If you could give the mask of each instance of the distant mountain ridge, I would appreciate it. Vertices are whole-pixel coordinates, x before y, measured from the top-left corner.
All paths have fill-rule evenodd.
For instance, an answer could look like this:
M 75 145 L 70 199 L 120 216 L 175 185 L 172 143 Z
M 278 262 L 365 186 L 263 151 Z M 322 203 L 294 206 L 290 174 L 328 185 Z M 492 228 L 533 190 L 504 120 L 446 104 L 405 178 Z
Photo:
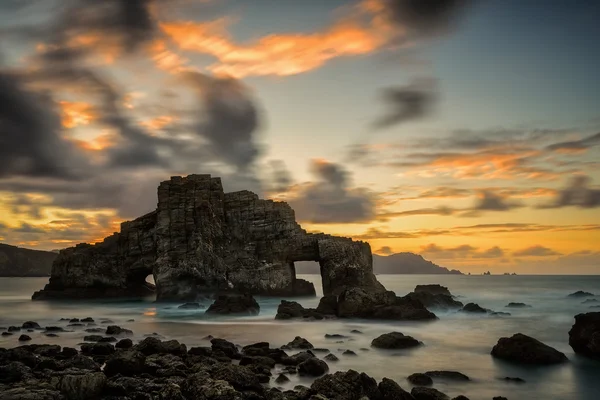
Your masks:
M 462 272 L 458 270 L 449 270 L 423 258 L 421 255 L 408 252 L 402 252 L 387 256 L 373 255 L 373 268 L 375 274 L 443 274 L 462 275 Z M 296 272 L 300 274 L 320 274 L 318 263 L 312 262 L 295 262 Z
M 387 256 L 373 255 L 374 272 L 377 274 L 447 274 L 462 275 L 462 272 L 458 270 L 449 270 L 448 268 L 442 267 L 428 260 L 424 259 L 421 255 L 409 252 L 402 252 Z
M 58 255 L 56 252 L 43 251 L 27 249 L 0 243 L 0 277 L 45 277 L 50 275 L 53 262 Z

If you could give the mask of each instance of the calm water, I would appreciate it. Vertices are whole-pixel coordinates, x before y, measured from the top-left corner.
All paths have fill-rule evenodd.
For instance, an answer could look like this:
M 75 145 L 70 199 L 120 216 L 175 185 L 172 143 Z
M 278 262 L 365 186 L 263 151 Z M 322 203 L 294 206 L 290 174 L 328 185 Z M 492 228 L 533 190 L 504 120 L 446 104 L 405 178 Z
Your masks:
M 154 304 L 152 300 L 125 302 L 31 302 L 30 295 L 46 283 L 47 278 L 0 278 L 0 326 L 19 324 L 26 320 L 34 320 L 43 325 L 59 325 L 57 320 L 62 317 L 79 317 L 107 318 L 134 331 L 138 339 L 154 331 L 170 339 L 177 339 L 191 346 L 209 344 L 201 338 L 209 334 L 226 338 L 242 345 L 268 340 L 274 346 L 283 345 L 298 335 L 305 337 L 317 347 L 328 348 L 340 358 L 340 363 L 329 363 L 332 371 L 352 368 L 369 374 L 377 379 L 388 377 L 396 380 L 407 390 L 412 386 L 404 379 L 412 373 L 438 369 L 457 370 L 471 376 L 471 383 L 436 382 L 435 387 L 451 396 L 463 394 L 474 400 L 487 399 L 501 395 L 511 400 L 532 399 L 600 399 L 600 362 L 576 356 L 568 345 L 568 332 L 573 323 L 573 315 L 593 310 L 579 300 L 566 299 L 568 294 L 578 290 L 600 293 L 600 276 L 463 276 L 379 275 L 378 279 L 389 289 L 401 296 L 413 290 L 416 284 L 439 283 L 446 286 L 465 303 L 472 301 L 492 310 L 512 312 L 512 317 L 493 317 L 453 313 L 437 313 L 441 320 L 427 323 L 393 322 L 378 323 L 361 321 L 277 322 L 273 320 L 280 299 L 259 299 L 261 314 L 256 317 L 214 319 L 204 317 L 203 312 L 177 310 L 177 304 Z M 515 366 L 495 360 L 488 353 L 500 337 L 511 335 L 518 332 L 530 335 L 567 354 L 571 362 L 563 366 L 534 368 Z M 395 330 L 408 334 L 424 342 L 425 346 L 414 350 L 389 352 L 370 349 L 370 341 L 379 334 Z M 58 343 L 72 346 L 82 341 L 83 331 L 73 331 L 51 340 L 38 333 L 31 333 L 34 343 Z M 325 333 L 341 333 L 352 337 L 340 343 L 323 338 Z M 509 301 L 523 302 L 534 306 L 529 309 L 504 309 Z M 510 384 L 498 379 L 505 376 L 520 377 L 528 381 L 523 384 Z M 17 337 L 0 338 L 0 347 L 17 346 Z M 316 306 L 318 298 L 299 299 L 304 306 Z M 313 281 L 320 289 L 320 276 L 306 275 L 301 277 Z M 310 383 L 292 375 L 291 386 Z M 359 357 L 341 356 L 345 349 L 355 350 Z M 363 334 L 349 334 L 352 329 L 359 329 Z

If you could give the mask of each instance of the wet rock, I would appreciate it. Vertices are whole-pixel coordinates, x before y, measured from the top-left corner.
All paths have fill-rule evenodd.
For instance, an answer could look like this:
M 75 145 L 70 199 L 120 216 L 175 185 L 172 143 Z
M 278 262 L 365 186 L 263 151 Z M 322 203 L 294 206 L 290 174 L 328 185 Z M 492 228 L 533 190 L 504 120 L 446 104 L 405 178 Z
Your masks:
M 259 392 L 263 392 L 263 388 L 259 381 L 258 376 L 246 367 L 232 364 L 228 364 L 220 367 L 210 375 L 212 379 L 223 380 L 232 385 L 235 389 L 240 391 L 251 390 Z
M 433 381 L 431 377 L 425 374 L 421 373 L 414 373 L 407 377 L 407 380 L 414 385 L 419 386 L 429 386 L 433 384 Z
M 88 317 L 81 319 L 80 323 L 81 322 L 86 323 L 93 323 L 95 322 L 93 318 L 89 317 Z
M 435 370 L 437 371 L 431 371 L 425 372 L 425 376 L 426 375 L 432 378 L 439 378 L 448 380 L 461 381 L 468 381 L 471 379 L 467 376 L 459 372 L 455 371 Z
M 75 348 L 65 347 L 63 347 L 61 352 L 61 356 L 63 359 L 67 359 L 75 356 L 79 353 L 78 352 Z
M 235 389 L 231 384 L 224 380 L 219 380 L 207 379 L 203 374 L 195 374 L 188 379 L 183 388 L 183 393 L 188 399 L 209 400 L 242 400 L 242 394 Z
M 9 326 L 8 328 L 8 332 L 18 332 L 22 329 L 20 327 L 14 326 Z
M 329 349 L 325 348 L 313 348 L 312 351 L 314 353 L 329 353 L 330 351 Z
M 84 336 L 83 340 L 86 342 L 97 342 L 101 341 L 104 337 L 105 336 L 97 335 L 86 335 L 88 336 Z
M 359 373 L 353 370 L 349 370 L 345 372 L 339 371 L 333 374 L 327 374 L 315 380 L 311 386 L 312 390 L 328 399 L 360 400 L 364 397 L 371 399 L 381 399 L 381 393 L 375 380 L 364 373 Z
M 461 310 L 462 312 L 475 313 L 488 313 L 489 310 L 483 308 L 477 304 L 475 303 L 467 303 Z
M 212 345 L 211 349 L 214 352 L 220 351 L 228 357 L 232 359 L 241 359 L 241 355 L 239 352 L 237 347 L 232 343 L 224 339 L 214 338 L 210 340 Z
M 594 298 L 590 299 L 587 299 L 580 304 L 583 304 L 598 303 L 599 301 L 598 299 Z
M 584 356 L 596 359 L 600 359 L 600 312 L 591 312 L 589 313 L 575 315 L 575 322 L 570 331 L 569 332 L 569 344 L 575 352 Z
M 342 353 L 342 355 L 347 356 L 357 356 L 357 354 L 353 351 L 348 349 L 346 350 Z
M 90 328 L 83 330 L 88 333 L 101 333 L 105 332 L 105 329 L 101 328 Z
M 530 364 L 547 365 L 561 363 L 568 361 L 567 357 L 562 353 L 551 347 L 529 336 L 518 333 L 509 338 L 507 337 L 500 338 L 498 342 L 493 348 L 491 353 L 494 357 L 515 363 L 526 364 Z
M 274 367 L 276 362 L 271 358 L 263 356 L 243 356 L 240 361 L 239 365 L 262 365 L 267 367 L 270 369 Z
M 414 397 L 408 392 L 401 388 L 399 384 L 392 380 L 388 378 L 383 378 L 381 382 L 379 383 L 378 388 L 381 394 L 381 400 L 414 400 Z
M 112 336 L 108 336 L 110 337 L 103 337 L 98 341 L 101 342 L 112 343 L 117 342 L 117 339 L 114 337 Z
M 0 365 L 0 384 L 4 383 L 8 384 L 21 381 L 23 380 L 31 374 L 31 368 L 25 365 L 24 363 L 16 361 L 7 363 L 6 365 Z
M 469 400 L 469 398 L 463 395 L 458 395 L 460 396 L 457 396 L 451 399 L 454 400 Z
M 45 333 L 45 336 L 50 337 L 59 337 L 59 335 L 54 333 Z
M 132 331 L 128 329 L 122 328 L 119 326 L 113 325 L 109 325 L 111 326 L 108 326 L 105 332 L 106 335 L 132 335 L 133 333 Z
M 330 362 L 335 362 L 339 361 L 339 358 L 332 353 L 330 353 L 324 357 L 324 359 Z
M 290 381 L 290 379 L 284 374 L 279 374 L 277 378 L 275 380 L 276 383 L 280 384 L 284 384 Z
M 189 302 L 178 306 L 178 309 L 190 309 L 195 310 L 203 308 L 205 308 L 196 302 Z
M 114 324 L 114 321 L 109 319 L 102 319 L 100 323 L 103 324 Z
M 58 386 L 61 393 L 69 400 L 89 400 L 98 398 L 102 392 L 106 383 L 106 376 L 100 372 L 94 373 L 87 373 L 83 375 L 67 375 L 62 377 Z
M 296 366 L 301 363 L 311 358 L 313 358 L 316 356 L 309 350 L 306 351 L 298 353 L 288 357 L 284 357 L 281 361 L 282 364 L 287 365 Z
M 419 387 L 414 387 L 411 391 L 412 396 L 417 400 L 449 400 L 450 398 L 445 394 L 433 388 L 418 386 Z
M 382 335 L 374 339 L 371 344 L 374 347 L 384 349 L 403 349 L 416 347 L 422 345 L 422 342 L 419 341 L 410 336 L 407 336 L 399 332 L 391 332 Z
M 325 315 L 333 315 L 331 316 L 337 315 L 338 303 L 337 296 L 333 295 L 329 295 L 327 296 L 323 296 L 320 300 L 315 312 Z
M 594 294 L 593 294 L 589 292 L 581 291 L 582 290 L 575 292 L 568 295 L 567 297 L 572 298 L 579 298 L 590 297 L 594 297 Z
M 299 318 L 307 320 L 320 320 L 324 318 L 322 314 L 318 312 L 314 309 L 309 308 L 305 308 L 297 302 L 293 301 L 282 300 L 278 308 L 275 318 L 277 320 L 299 319 Z
M 523 379 L 518 377 L 505 377 L 500 380 L 502 380 L 507 382 L 516 383 L 523 383 L 527 382 Z
M 254 315 L 258 315 L 260 310 L 260 306 L 252 296 L 248 294 L 223 294 L 218 296 L 216 300 L 210 305 L 206 312 L 208 314 L 231 314 Z
M 113 354 L 106 362 L 104 369 L 105 374 L 108 376 L 113 376 L 117 374 L 120 374 L 124 376 L 131 376 L 142 373 L 144 369 L 144 365 L 146 357 L 143 353 L 135 350 L 125 350 Z
M 37 322 L 31 321 L 27 321 L 23 323 L 21 327 L 23 329 L 42 329 L 42 328 Z
M 2 400 L 63 400 L 60 392 L 51 388 L 40 388 L 20 387 L 16 387 L 3 391 L 2 396 Z
M 531 306 L 527 304 L 519 302 L 510 302 L 504 307 L 511 308 L 531 308 Z
M 324 337 L 328 339 L 344 339 L 349 337 L 344 335 L 338 334 L 325 334 Z
M 491 400 L 509 400 L 506 397 L 500 396 L 496 396 Z
M 357 334 L 362 334 L 363 332 L 359 330 L 354 329 L 350 331 L 350 333 Z
M 422 291 L 418 292 L 413 292 L 408 294 L 404 297 L 405 299 L 416 300 L 423 304 L 424 306 L 428 308 L 445 310 L 450 309 L 458 309 L 463 307 L 463 303 L 459 301 L 454 299 L 451 295 L 440 293 L 436 294 L 426 291 Z
M 283 348 L 288 349 L 312 349 L 314 346 L 307 340 L 306 339 L 299 336 L 296 336 L 293 340 L 286 345 L 281 347 Z
M 491 312 L 490 315 L 493 316 L 497 316 L 502 317 L 507 316 L 511 316 L 511 314 L 506 312 Z
M 65 331 L 62 327 L 52 326 L 47 326 L 46 328 L 45 326 L 45 331 L 48 332 L 65 332 Z
M 1 336 L 5 337 L 7 336 L 11 336 L 15 334 L 11 332 L 2 332 Z
M 448 288 L 444 286 L 437 284 L 427 284 L 425 285 L 417 285 L 414 290 L 415 293 L 424 292 L 434 294 L 440 294 L 449 296 L 453 296 L 452 295 Z
M 88 355 L 101 356 L 105 356 L 113 354 L 115 350 L 114 346 L 110 343 L 100 342 L 95 343 L 85 343 L 81 345 L 81 349 L 82 353 Z
M 18 339 L 19 342 L 30 341 L 33 339 L 29 336 L 28 335 L 22 334 Z
M 315 357 L 313 357 L 304 361 L 298 365 L 298 372 L 302 375 L 310 376 L 313 377 L 317 377 L 322 375 L 326 373 L 329 369 L 327 363 Z

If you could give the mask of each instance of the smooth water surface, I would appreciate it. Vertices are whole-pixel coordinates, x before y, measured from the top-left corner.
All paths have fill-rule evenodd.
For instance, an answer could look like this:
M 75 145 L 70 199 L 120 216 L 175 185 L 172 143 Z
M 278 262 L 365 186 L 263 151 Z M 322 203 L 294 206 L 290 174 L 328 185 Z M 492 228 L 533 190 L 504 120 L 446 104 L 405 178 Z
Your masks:
M 440 319 L 433 322 L 384 322 L 336 320 L 309 322 L 273 321 L 280 299 L 258 298 L 261 308 L 260 316 L 253 317 L 207 318 L 202 310 L 177 310 L 178 304 L 154 303 L 152 298 L 142 301 L 105 301 L 31 302 L 30 295 L 46 283 L 47 278 L 0 278 L 0 326 L 19 325 L 26 320 L 38 321 L 41 325 L 67 325 L 58 322 L 58 318 L 77 317 L 109 318 L 117 324 L 133 330 L 138 340 L 153 331 L 191 346 L 210 344 L 203 337 L 210 334 L 244 345 L 260 341 L 269 341 L 273 347 L 283 345 L 298 335 L 306 338 L 317 347 L 327 348 L 341 359 L 338 363 L 329 363 L 332 371 L 352 369 L 365 372 L 377 379 L 389 376 L 409 391 L 411 386 L 405 379 L 411 373 L 442 369 L 459 371 L 471 377 L 472 383 L 436 382 L 434 386 L 452 397 L 461 394 L 475 400 L 504 396 L 510 400 L 531 399 L 600 399 L 600 363 L 575 355 L 568 344 L 568 332 L 577 313 L 598 311 L 581 302 L 585 299 L 569 299 L 566 295 L 578 290 L 600 293 L 600 276 L 477 276 L 379 275 L 378 279 L 390 290 L 402 295 L 412 291 L 417 284 L 438 283 L 448 287 L 463 303 L 475 302 L 485 308 L 513 313 L 511 317 L 494 317 L 453 312 L 444 313 L 436 312 Z M 518 332 L 532 336 L 565 353 L 571 361 L 565 365 L 549 367 L 522 367 L 495 360 L 488 353 L 500 337 L 509 336 Z M 370 341 L 381 333 L 399 331 L 423 341 L 425 346 L 409 351 L 382 351 L 370 347 Z M 72 346 L 82 341 L 84 331 L 75 330 L 53 338 L 47 338 L 38 332 L 30 333 L 34 343 L 57 343 Z M 16 336 L 0 337 L 0 347 L 10 347 L 18 345 Z M 508 309 L 504 306 L 510 302 L 525 302 L 533 307 L 525 309 Z M 324 333 L 337 333 L 350 336 L 341 342 L 324 338 Z M 316 307 L 319 297 L 298 299 L 305 307 Z M 524 378 L 525 384 L 512 384 L 499 379 L 507 376 Z M 320 292 L 320 275 L 305 275 L 301 278 L 313 281 Z M 288 386 L 311 383 L 292 375 Z M 344 356 L 340 354 L 346 349 L 352 349 L 359 356 Z M 351 329 L 359 329 L 363 334 L 350 334 Z

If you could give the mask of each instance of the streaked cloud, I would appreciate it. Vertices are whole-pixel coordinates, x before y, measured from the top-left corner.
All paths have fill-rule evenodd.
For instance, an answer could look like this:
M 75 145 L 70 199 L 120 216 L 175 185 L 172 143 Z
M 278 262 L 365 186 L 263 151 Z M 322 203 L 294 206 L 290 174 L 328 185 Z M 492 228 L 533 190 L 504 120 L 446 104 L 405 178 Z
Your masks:
M 519 257 L 538 257 L 555 256 L 562 254 L 549 248 L 539 245 L 535 245 L 530 247 L 520 250 L 513 252 L 513 255 Z

